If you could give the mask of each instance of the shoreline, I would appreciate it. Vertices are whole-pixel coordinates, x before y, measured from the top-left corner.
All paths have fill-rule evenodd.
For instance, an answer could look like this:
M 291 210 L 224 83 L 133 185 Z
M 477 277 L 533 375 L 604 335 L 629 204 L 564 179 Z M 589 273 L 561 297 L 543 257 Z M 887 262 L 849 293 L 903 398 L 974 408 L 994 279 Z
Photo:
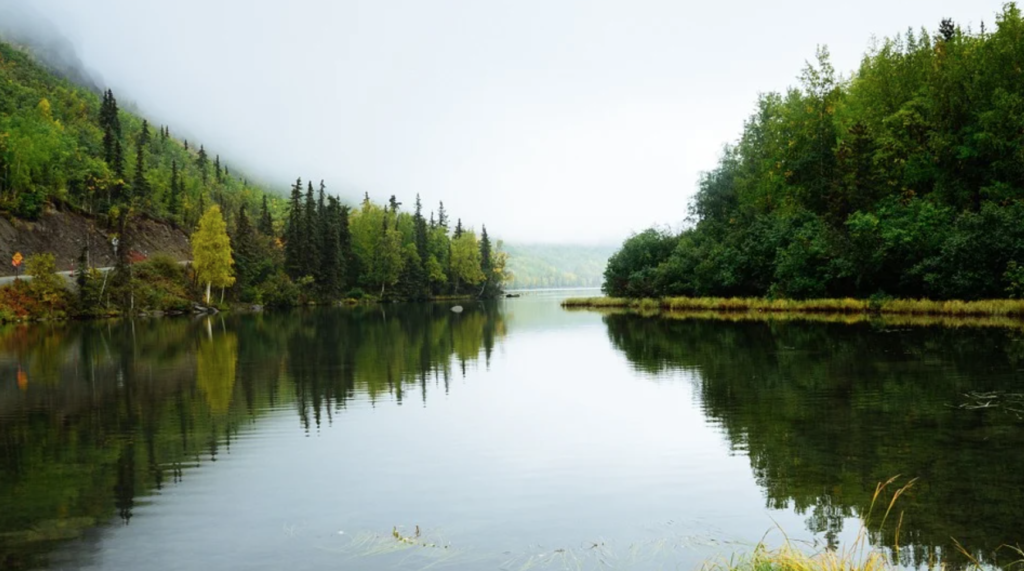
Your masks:
M 685 297 L 631 299 L 627 298 L 592 297 L 566 299 L 560 305 L 566 309 L 623 309 L 652 312 L 661 311 L 684 313 L 704 312 L 727 314 L 751 314 L 755 315 L 774 314 L 893 316 L 969 317 L 988 317 L 1024 319 L 1024 300 L 1014 299 L 1003 299 L 968 301 L 959 300 L 897 299 L 869 300 L 848 298 L 842 299 L 816 299 L 804 300 L 753 298 Z

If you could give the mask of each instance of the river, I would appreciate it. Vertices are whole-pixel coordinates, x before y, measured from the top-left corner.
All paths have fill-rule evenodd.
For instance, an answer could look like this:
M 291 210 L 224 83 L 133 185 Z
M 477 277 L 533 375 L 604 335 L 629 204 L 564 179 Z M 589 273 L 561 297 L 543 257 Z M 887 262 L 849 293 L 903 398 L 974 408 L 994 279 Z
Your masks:
M 789 539 L 810 550 L 852 544 L 866 525 L 866 540 L 912 567 L 965 564 L 951 537 L 982 562 L 999 564 L 1016 559 L 998 547 L 1024 539 L 1024 333 L 1013 327 L 895 326 L 881 322 L 847 323 L 681 319 L 563 311 L 557 303 L 566 292 L 549 292 L 488 304 L 469 304 L 458 314 L 447 304 L 310 309 L 249 315 L 0 326 L 0 569 L 287 569 L 291 571 L 329 569 L 697 569 L 706 560 Z M 916 478 L 882 523 L 891 493 Z M 895 477 L 873 507 L 875 486 Z

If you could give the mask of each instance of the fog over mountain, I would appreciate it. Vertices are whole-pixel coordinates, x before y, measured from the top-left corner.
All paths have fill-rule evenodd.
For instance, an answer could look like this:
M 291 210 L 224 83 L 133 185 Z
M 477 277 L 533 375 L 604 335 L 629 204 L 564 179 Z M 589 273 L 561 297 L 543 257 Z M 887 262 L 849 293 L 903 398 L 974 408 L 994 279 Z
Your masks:
M 296 177 L 326 181 L 330 190 L 353 203 L 366 192 L 381 202 L 393 193 L 409 208 L 418 192 L 429 209 L 442 200 L 471 227 L 486 224 L 495 235 L 516 241 L 613 243 L 652 224 L 680 225 L 701 170 L 712 168 L 723 144 L 736 139 L 760 92 L 786 89 L 820 44 L 828 43 L 836 69 L 847 73 L 855 68 L 873 38 L 924 26 L 934 29 L 945 16 L 975 28 L 999 9 L 1001 0 L 882 2 L 835 5 L 802 0 L 706 4 L 653 0 L 622 2 L 607 0 L 520 1 L 306 0 L 293 2 L 180 0 L 171 4 L 128 0 L 0 0 L 0 35 L 31 47 L 48 63 L 79 82 L 114 89 L 120 99 L 151 118 L 283 190 Z

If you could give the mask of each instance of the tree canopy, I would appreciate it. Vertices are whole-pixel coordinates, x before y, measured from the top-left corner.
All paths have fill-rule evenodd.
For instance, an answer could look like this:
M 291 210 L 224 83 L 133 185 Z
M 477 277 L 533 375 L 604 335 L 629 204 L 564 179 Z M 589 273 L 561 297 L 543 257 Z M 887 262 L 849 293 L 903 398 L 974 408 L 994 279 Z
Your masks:
M 1024 255 L 1024 159 L 1024 86 L 1017 71 L 1024 66 L 1024 19 L 1012 2 L 998 14 L 994 30 L 964 30 L 947 19 L 934 36 L 923 30 L 884 40 L 864 56 L 859 69 L 849 79 L 837 75 L 823 47 L 801 73 L 797 88 L 761 95 L 738 141 L 724 149 L 718 166 L 701 176 L 690 214 L 691 227 L 677 235 L 659 237 L 659 255 L 649 255 L 655 235 L 645 232 L 630 238 L 608 264 L 604 289 L 611 295 L 783 296 L 792 298 L 885 296 L 978 299 L 1021 295 L 1016 278 Z

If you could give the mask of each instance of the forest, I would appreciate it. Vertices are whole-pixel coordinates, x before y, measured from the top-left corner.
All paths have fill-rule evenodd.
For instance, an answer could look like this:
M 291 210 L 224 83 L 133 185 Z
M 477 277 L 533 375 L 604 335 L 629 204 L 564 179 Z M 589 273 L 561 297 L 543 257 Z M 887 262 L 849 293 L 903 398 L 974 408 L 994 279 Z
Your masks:
M 204 296 L 208 304 L 215 288 L 220 300 L 280 306 L 314 302 L 329 303 L 344 299 L 421 300 L 443 296 L 497 296 L 505 279 L 505 255 L 481 225 L 479 234 L 459 219 L 452 225 L 443 203 L 427 218 L 417 195 L 415 208 L 406 213 L 393 195 L 383 206 L 366 198 L 353 208 L 327 192 L 323 181 L 316 187 L 297 179 L 288 198 L 252 181 L 202 144 L 176 137 L 168 125 L 152 126 L 147 120 L 120 107 L 111 89 L 98 94 L 58 76 L 24 50 L 0 41 L 0 215 L 23 222 L 37 219 L 49 209 L 69 210 L 90 218 L 113 240 L 116 265 L 109 277 L 90 268 L 90 254 L 84 247 L 76 268 L 77 300 L 52 280 L 41 280 L 34 288 L 24 282 L 0 290 L 0 320 L 43 314 L 48 316 L 98 314 L 138 309 L 177 310 Z M 133 220 L 140 218 L 158 220 L 191 235 L 194 261 L 185 268 L 165 259 L 148 260 L 133 248 Z M 47 252 L 26 252 L 28 274 L 51 274 L 57 269 Z
M 1010 3 L 996 16 L 994 28 L 965 29 L 947 18 L 934 34 L 924 29 L 875 42 L 851 77 L 838 76 L 824 47 L 799 75 L 799 85 L 783 93 L 763 93 L 737 142 L 724 147 L 717 167 L 701 175 L 697 192 L 691 203 L 687 228 L 679 234 L 653 228 L 628 238 L 609 261 L 604 274 L 604 293 L 619 297 L 723 296 L 807 299 L 828 297 L 966 299 L 1016 298 L 1024 295 L 1024 102 L 1024 23 L 1017 5 Z

